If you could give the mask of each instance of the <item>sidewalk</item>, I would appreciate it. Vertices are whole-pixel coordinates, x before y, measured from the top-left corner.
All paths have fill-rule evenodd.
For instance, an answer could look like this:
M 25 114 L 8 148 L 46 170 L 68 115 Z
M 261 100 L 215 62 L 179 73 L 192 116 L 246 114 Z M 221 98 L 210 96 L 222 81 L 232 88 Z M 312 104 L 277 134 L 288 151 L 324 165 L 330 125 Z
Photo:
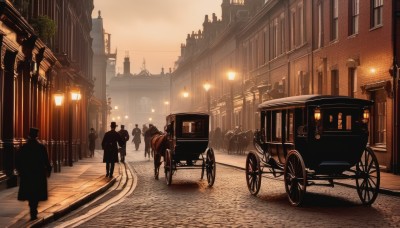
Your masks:
M 0 191 L 0 227 L 30 227 L 39 226 L 55 220 L 59 218 L 80 206 L 85 204 L 99 195 L 104 192 L 113 185 L 124 166 L 120 165 L 116 162 L 114 174 L 114 179 L 105 178 L 105 166 L 102 162 L 102 151 L 96 151 L 94 158 L 85 158 L 74 163 L 72 167 L 62 165 L 60 173 L 52 173 L 48 181 L 48 185 L 49 197 L 47 201 L 39 202 L 38 215 L 38 219 L 34 221 L 30 221 L 29 208 L 27 201 L 22 202 L 17 200 L 18 191 L 18 187 L 13 188 Z
M 380 193 L 389 195 L 400 196 L 400 175 L 395 175 L 391 173 L 384 172 L 380 172 Z M 225 152 L 223 152 L 218 150 L 214 150 L 217 164 L 219 163 L 239 168 L 244 170 L 246 161 L 246 155 L 229 155 Z M 355 187 L 355 180 L 341 180 L 339 181 L 334 182 L 340 184 L 350 187 Z

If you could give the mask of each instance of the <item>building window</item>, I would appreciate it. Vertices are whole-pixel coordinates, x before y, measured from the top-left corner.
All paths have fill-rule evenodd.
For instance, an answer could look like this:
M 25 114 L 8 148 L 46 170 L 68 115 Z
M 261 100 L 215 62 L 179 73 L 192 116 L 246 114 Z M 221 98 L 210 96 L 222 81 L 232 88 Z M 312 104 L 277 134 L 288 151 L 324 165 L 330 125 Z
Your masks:
M 323 18 L 322 1 L 318 6 L 318 48 L 321 48 L 323 44 Z
M 304 28 L 305 30 L 304 21 L 304 10 L 303 5 L 301 2 L 298 6 L 298 13 L 297 13 L 299 18 L 298 19 L 298 35 L 299 43 L 297 43 L 301 45 L 305 42 L 305 38 L 304 35 L 305 33 Z
M 308 74 L 303 72 L 304 71 L 300 71 L 298 72 L 299 84 L 299 89 L 298 94 L 300 95 L 304 95 L 309 93 L 309 81 Z
M 331 94 L 334 95 L 339 95 L 339 74 L 338 70 L 332 70 L 331 73 Z
M 265 52 L 264 57 L 264 63 L 268 62 L 270 60 L 269 55 L 269 33 L 266 31 L 264 34 L 264 54 Z
M 291 10 L 290 25 L 290 44 L 291 50 L 295 49 L 296 45 L 296 13 L 294 9 Z
M 377 90 L 372 92 L 372 99 L 374 100 L 373 115 L 373 121 L 372 125 L 373 129 L 370 132 L 372 136 L 372 144 L 375 146 L 386 147 L 386 107 L 387 109 L 385 92 L 382 88 L 382 90 Z
M 280 31 L 280 37 L 279 41 L 280 45 L 279 49 L 279 54 L 283 54 L 285 51 L 285 21 L 284 14 L 281 14 L 279 23 L 280 23 L 279 27 Z
M 382 25 L 382 21 L 383 5 L 383 0 L 371 0 L 371 5 L 372 3 L 371 10 L 371 28 L 378 27 L 376 26 Z
M 337 40 L 338 38 L 338 28 L 339 30 L 338 21 L 338 0 L 331 0 L 331 41 Z
M 357 72 L 356 68 L 349 68 L 349 84 L 348 86 L 349 90 L 349 94 L 347 94 L 351 97 L 355 97 L 355 93 L 357 92 Z
M 318 77 L 317 75 L 318 79 L 318 89 L 317 93 L 319 94 L 323 94 L 323 76 L 322 72 L 318 72 Z
M 349 20 L 350 18 L 349 25 L 349 35 L 351 35 L 358 34 L 359 20 L 359 0 L 353 0 L 349 1 Z

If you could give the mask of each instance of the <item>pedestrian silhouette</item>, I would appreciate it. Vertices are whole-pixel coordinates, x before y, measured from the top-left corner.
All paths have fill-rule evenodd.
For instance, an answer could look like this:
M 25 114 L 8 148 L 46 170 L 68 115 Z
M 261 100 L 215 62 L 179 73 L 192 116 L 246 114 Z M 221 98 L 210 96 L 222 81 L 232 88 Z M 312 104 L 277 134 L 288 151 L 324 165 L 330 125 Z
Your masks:
M 135 146 L 135 147 L 136 152 L 139 148 L 139 146 L 141 142 L 141 134 L 142 132 L 139 127 L 138 129 L 138 124 L 135 124 L 135 127 L 132 131 L 133 138 L 132 141 L 134 142 Z
M 30 209 L 30 216 L 31 220 L 37 219 L 39 201 L 46 201 L 48 197 L 47 177 L 50 177 L 52 167 L 50 165 L 46 148 L 38 139 L 38 135 L 39 129 L 35 128 L 30 128 L 29 136 L 26 144 L 23 145 L 17 158 L 16 167 L 18 171 L 20 179 L 20 183 L 18 195 L 18 200 L 23 201 L 28 200 Z
M 118 144 L 120 148 L 121 147 L 125 144 L 125 142 L 122 138 L 119 133 L 115 131 L 115 130 L 117 126 L 115 122 L 111 122 L 111 130 L 105 133 L 105 134 L 102 141 L 102 148 L 104 151 L 103 158 L 103 162 L 106 163 L 106 177 L 108 177 L 112 178 L 113 176 L 115 162 L 118 162 Z
M 94 157 L 95 143 L 95 142 L 97 138 L 97 134 L 95 132 L 94 128 L 92 128 L 90 129 L 89 138 L 89 145 L 90 157 Z
M 126 143 L 129 139 L 129 134 L 127 130 L 125 130 L 124 125 L 121 125 L 121 130 L 119 131 L 118 132 L 122 138 L 125 142 L 124 146 L 123 144 L 122 146 L 119 150 L 121 159 L 120 161 L 123 163 L 125 162 L 126 150 Z

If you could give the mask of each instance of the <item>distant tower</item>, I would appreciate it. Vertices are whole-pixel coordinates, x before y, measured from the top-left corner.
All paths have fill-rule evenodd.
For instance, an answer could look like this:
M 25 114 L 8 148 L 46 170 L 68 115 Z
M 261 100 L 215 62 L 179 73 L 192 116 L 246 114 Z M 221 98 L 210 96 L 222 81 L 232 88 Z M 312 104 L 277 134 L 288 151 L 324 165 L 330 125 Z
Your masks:
M 223 0 L 222 5 L 221 3 L 222 15 L 222 21 L 224 25 L 225 25 L 229 24 L 230 20 L 230 9 L 231 7 L 230 0 Z
M 130 65 L 129 52 L 127 52 L 125 53 L 124 62 L 124 70 L 123 74 L 125 75 L 129 75 L 130 73 Z

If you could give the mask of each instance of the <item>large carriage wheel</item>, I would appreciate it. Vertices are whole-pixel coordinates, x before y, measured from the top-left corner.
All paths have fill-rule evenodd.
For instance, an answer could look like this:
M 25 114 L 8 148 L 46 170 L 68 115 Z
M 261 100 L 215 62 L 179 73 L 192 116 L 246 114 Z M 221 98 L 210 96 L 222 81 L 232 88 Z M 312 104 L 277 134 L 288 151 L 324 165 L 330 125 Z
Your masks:
M 214 152 L 212 148 L 210 148 L 207 150 L 206 157 L 206 162 L 205 166 L 207 178 L 208 184 L 210 187 L 213 186 L 215 180 L 216 172 L 216 165 L 215 156 Z
M 368 147 L 366 147 L 359 161 L 356 165 L 356 181 L 357 191 L 359 196 L 361 200 L 364 205 L 370 205 L 374 202 L 377 197 L 379 189 L 380 183 L 380 171 L 378 162 L 376 157 L 372 149 Z
M 164 170 L 165 168 L 165 177 L 166 183 L 167 185 L 171 185 L 172 181 L 173 168 L 172 161 L 172 155 L 171 150 L 167 149 L 165 155 Z
M 250 151 L 247 156 L 246 161 L 246 179 L 247 185 L 249 190 L 252 195 L 257 195 L 260 189 L 262 172 L 260 165 L 260 160 L 257 154 L 252 151 Z
M 306 192 L 306 188 L 307 180 L 305 166 L 304 162 L 301 156 L 298 151 L 292 149 L 287 156 L 286 161 L 284 168 L 284 179 L 286 192 L 290 201 L 291 205 L 296 206 L 300 205 L 302 203 L 304 196 Z

